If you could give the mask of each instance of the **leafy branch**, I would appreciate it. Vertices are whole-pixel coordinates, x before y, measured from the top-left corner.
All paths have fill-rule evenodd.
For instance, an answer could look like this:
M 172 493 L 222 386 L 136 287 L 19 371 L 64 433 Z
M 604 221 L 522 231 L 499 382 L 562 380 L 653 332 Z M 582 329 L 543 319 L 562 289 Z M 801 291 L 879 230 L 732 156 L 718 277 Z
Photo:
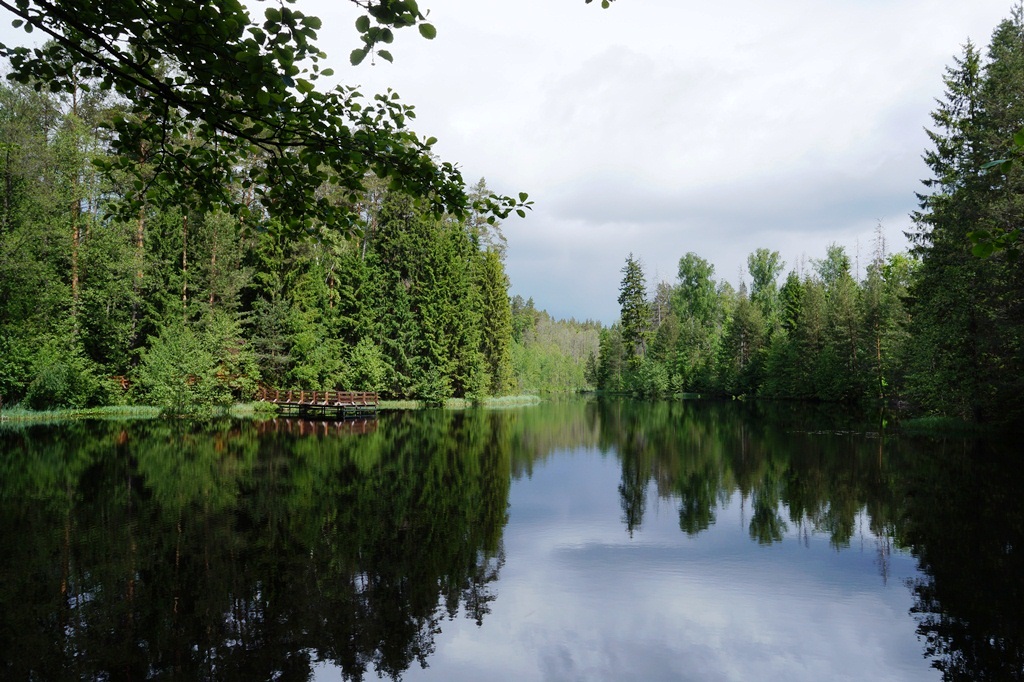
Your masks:
M 237 200 L 238 190 L 255 195 L 263 212 L 299 230 L 317 221 L 357 235 L 359 218 L 352 209 L 369 174 L 386 179 L 393 188 L 411 194 L 435 212 L 463 215 L 469 207 L 461 174 L 453 164 L 437 161 L 431 152 L 435 138 L 422 139 L 407 127 L 416 112 L 391 91 L 366 100 L 354 87 L 338 86 L 325 92 L 316 88 L 317 79 L 334 75 L 321 65 L 326 56 L 315 43 L 322 22 L 293 8 L 294 0 L 284 0 L 265 9 L 262 20 L 254 20 L 239 0 L 114 0 L 102 3 L 67 0 L 0 0 L 0 6 L 15 15 L 14 26 L 45 33 L 50 40 L 40 48 L 0 46 L 0 54 L 11 61 L 9 78 L 55 92 L 94 87 L 114 92 L 124 101 L 125 113 L 112 122 L 114 160 L 102 169 L 127 173 L 138 191 L 126 207 L 132 213 L 170 188 L 204 208 L 219 207 L 250 218 L 250 207 Z M 349 0 L 368 11 L 357 23 L 366 52 L 393 39 L 392 30 L 417 24 L 421 35 L 430 39 L 437 33 L 413 0 Z M 525 200 L 500 197 L 493 209 L 498 218 L 529 207 Z M 148 171 L 138 162 L 140 149 L 152 150 Z

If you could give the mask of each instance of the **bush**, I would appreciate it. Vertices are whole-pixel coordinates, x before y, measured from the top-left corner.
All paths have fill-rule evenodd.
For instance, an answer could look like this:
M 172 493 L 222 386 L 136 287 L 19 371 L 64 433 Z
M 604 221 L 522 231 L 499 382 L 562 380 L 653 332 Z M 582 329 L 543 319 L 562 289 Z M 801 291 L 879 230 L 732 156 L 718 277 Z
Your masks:
M 40 349 L 33 361 L 33 376 L 27 388 L 24 402 L 30 408 L 36 410 L 67 408 L 75 409 L 103 404 L 108 396 L 102 381 L 97 375 L 96 367 L 76 343 L 54 338 L 47 341 Z
M 148 349 L 143 352 L 142 361 L 137 371 L 137 381 L 143 398 L 152 405 L 162 408 L 165 412 L 176 415 L 203 413 L 209 412 L 219 396 L 217 382 L 214 375 L 215 361 L 211 353 L 205 348 L 201 338 L 186 324 L 180 322 L 164 328 L 157 338 L 151 338 Z
M 444 405 L 447 400 L 452 397 L 453 393 L 449 377 L 444 373 L 435 367 L 430 369 L 426 374 L 419 386 L 417 392 L 418 397 L 427 405 Z
M 375 344 L 369 337 L 363 337 L 352 349 L 350 354 L 347 368 L 343 375 L 345 385 L 338 388 L 379 392 L 384 391 L 391 371 L 380 347 Z
M 669 391 L 669 376 L 664 366 L 660 363 L 645 357 L 641 360 L 638 368 L 635 372 L 630 374 L 630 384 L 631 392 L 640 397 L 657 397 L 667 395 Z

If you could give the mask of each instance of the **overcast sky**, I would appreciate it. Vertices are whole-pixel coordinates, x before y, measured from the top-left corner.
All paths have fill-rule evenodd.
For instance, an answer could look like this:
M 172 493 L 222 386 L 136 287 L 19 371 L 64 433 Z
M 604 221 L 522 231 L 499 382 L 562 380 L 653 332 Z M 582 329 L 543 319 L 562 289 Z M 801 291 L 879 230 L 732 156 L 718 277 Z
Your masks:
M 984 48 L 998 22 L 1010 14 L 1012 0 L 731 0 L 722 3 L 693 0 L 617 0 L 608 11 L 582 0 L 419 0 L 439 32 L 435 41 L 424 40 L 413 30 L 399 31 L 391 50 L 396 61 L 349 67 L 347 54 L 360 44 L 353 26 L 358 8 L 345 0 L 298 0 L 297 7 L 324 20 L 319 43 L 330 54 L 339 82 L 362 85 L 367 95 L 392 87 L 417 108 L 416 132 L 440 139 L 435 149 L 443 159 L 457 163 L 469 184 L 482 177 L 498 193 L 528 192 L 537 205 L 527 218 L 505 222 L 512 293 L 528 297 L 557 317 L 615 321 L 622 265 L 630 252 L 644 264 L 650 291 L 658 280 L 675 281 L 679 258 L 691 250 L 714 264 L 717 276 L 738 285 L 749 253 L 760 246 L 779 251 L 790 269 L 822 255 L 833 241 L 864 262 L 871 252 L 876 224 L 881 222 L 890 249 L 901 249 L 926 169 L 921 159 L 934 100 L 943 94 L 942 73 L 969 38 Z
M 582 0 L 419 0 L 439 34 L 433 42 L 401 30 L 391 50 L 396 61 L 347 67 L 347 53 L 359 43 L 352 27 L 356 7 L 337 0 L 301 0 L 300 7 L 325 19 L 320 44 L 335 58 L 339 79 L 377 92 L 391 86 L 417 108 L 416 131 L 438 137 L 437 153 L 458 164 L 468 182 L 485 176 L 491 189 L 503 193 L 528 192 L 537 205 L 525 220 L 509 219 L 503 227 L 509 243 L 507 267 L 513 290 L 558 317 L 615 321 L 622 266 L 630 251 L 643 262 L 651 291 L 657 280 L 675 281 L 679 258 L 691 250 L 714 264 L 717 276 L 737 284 L 745 272 L 746 256 L 758 246 L 780 251 L 789 269 L 821 256 L 833 241 L 866 261 L 880 220 L 890 249 L 901 249 L 926 169 L 921 159 L 934 100 L 943 94 L 942 74 L 968 39 L 985 47 L 997 23 L 1011 14 L 1011 0 L 732 0 L 720 3 L 680 0 L 617 0 L 608 11 Z

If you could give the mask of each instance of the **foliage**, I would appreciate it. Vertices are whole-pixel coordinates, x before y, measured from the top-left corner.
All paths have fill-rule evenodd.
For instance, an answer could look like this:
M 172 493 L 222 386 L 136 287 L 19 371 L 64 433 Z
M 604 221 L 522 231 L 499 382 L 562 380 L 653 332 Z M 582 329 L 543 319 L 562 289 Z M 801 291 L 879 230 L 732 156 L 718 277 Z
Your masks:
M 645 356 L 650 335 L 650 307 L 646 299 L 646 284 L 642 268 L 638 261 L 630 254 L 622 270 L 623 276 L 619 289 L 620 293 L 618 300 L 620 307 L 621 334 L 627 357 L 627 361 L 631 369 L 636 370 Z
M 209 412 L 213 405 L 225 403 L 228 397 L 216 381 L 214 356 L 208 350 L 201 337 L 189 324 L 172 322 L 165 327 L 157 338 L 152 339 L 148 347 L 143 353 L 137 377 L 142 398 L 150 404 L 161 408 L 170 415 L 202 414 Z
M 173 413 L 205 411 L 231 400 L 250 400 L 261 383 L 284 388 L 376 390 L 386 397 L 425 397 L 438 402 L 455 395 L 504 395 L 523 384 L 514 374 L 509 284 L 496 240 L 501 226 L 480 212 L 466 218 L 434 214 L 414 198 L 371 178 L 372 192 L 360 196 L 361 217 L 374 229 L 359 236 L 320 224 L 299 240 L 283 221 L 266 216 L 240 217 L 220 208 L 206 210 L 201 196 L 175 194 L 182 189 L 158 174 L 150 178 L 163 200 L 142 205 L 133 217 L 110 211 L 110 201 L 130 200 L 137 193 L 131 181 L 100 180 L 92 170 L 91 161 L 120 158 L 99 143 L 104 134 L 98 121 L 118 111 L 98 98 L 86 112 L 83 90 L 68 98 L 14 83 L 0 90 L 0 266 L 0 393 L 8 406 L 28 398 L 32 406 L 50 408 L 151 400 Z M 547 390 L 579 389 L 586 384 L 573 373 L 597 343 L 585 351 L 557 345 L 549 350 L 568 370 L 545 379 Z M 231 183 L 230 191 L 246 197 L 246 184 Z
M 466 213 L 468 201 L 461 176 L 452 163 L 437 163 L 431 153 L 435 138 L 422 139 L 407 127 L 416 112 L 390 91 L 367 100 L 352 86 L 338 86 L 327 92 L 316 89 L 320 79 L 333 74 L 320 66 L 327 55 L 315 43 L 323 22 L 294 8 L 294 0 L 265 8 L 262 18 L 251 17 L 248 7 L 234 0 L 78 3 L 13 0 L 1 5 L 18 18 L 14 25 L 41 32 L 51 41 L 34 48 L 0 46 L 0 52 L 11 61 L 11 79 L 56 93 L 75 91 L 85 80 L 98 90 L 114 92 L 126 103 L 124 113 L 110 120 L 112 156 L 96 161 L 109 177 L 128 175 L 134 190 L 124 198 L 124 215 L 133 216 L 148 203 L 169 195 L 175 203 L 187 202 L 205 212 L 221 207 L 251 222 L 266 213 L 297 230 L 320 222 L 352 235 L 358 233 L 359 216 L 352 209 L 369 173 L 387 178 L 393 187 L 419 198 L 436 213 Z M 412 0 L 365 3 L 351 0 L 368 11 L 356 24 L 364 46 L 352 53 L 355 64 L 371 50 L 390 61 L 390 54 L 376 45 L 392 42 L 392 29 L 415 25 L 426 39 L 437 34 Z M 525 193 L 516 198 L 487 196 L 480 208 L 500 218 L 529 207 Z
M 643 396 L 700 393 L 851 402 L 866 398 L 884 401 L 895 400 L 905 382 L 908 317 L 903 304 L 914 271 L 913 262 L 906 254 L 885 255 L 882 244 L 864 282 L 856 283 L 849 273 L 849 259 L 842 248 L 833 244 L 817 267 L 817 276 L 800 277 L 792 271 L 781 289 L 776 284 L 782 265 L 778 253 L 758 248 L 747 260 L 754 277 L 755 295 L 749 297 L 744 283 L 737 289 L 713 279 L 714 267 L 693 252 L 681 258 L 677 284 L 660 283 L 648 309 L 663 311 L 653 319 L 651 351 L 632 367 L 619 324 L 602 333 L 596 375 L 599 388 L 606 392 L 629 392 Z
M 1019 313 L 1024 291 L 1024 278 L 1011 252 L 1000 253 L 983 260 L 975 257 L 969 235 L 977 231 L 1002 232 L 1019 226 L 1024 210 L 1019 197 L 1024 189 L 1024 169 L 1013 165 L 997 180 L 982 167 L 1024 122 L 1024 109 L 1017 94 L 1024 85 L 1024 8 L 1018 5 L 1010 18 L 996 27 L 985 59 L 971 43 L 945 75 L 946 92 L 932 116 L 936 127 L 929 133 L 934 146 L 925 157 L 933 176 L 925 183 L 929 191 L 920 195 L 921 209 L 916 214 L 915 250 L 921 261 L 910 289 L 910 331 L 916 352 L 909 357 L 908 394 L 930 412 L 967 419 L 979 423 L 1016 423 L 1024 412 L 1021 398 L 1023 358 L 1020 340 L 1024 334 L 1024 323 Z
M 95 366 L 74 342 L 69 345 L 65 338 L 55 337 L 46 341 L 33 358 L 33 377 L 27 387 L 24 400 L 27 406 L 37 410 L 58 408 L 81 408 L 100 404 L 108 398 L 102 380 L 97 376 Z
M 681 257 L 677 283 L 660 285 L 650 305 L 661 312 L 665 298 L 672 301 L 672 313 L 656 315 L 649 360 L 662 368 L 669 387 L 658 392 L 705 392 L 793 399 L 852 402 L 865 399 L 911 407 L 920 412 L 981 424 L 1017 427 L 1024 414 L 1024 271 L 1019 266 L 1018 240 L 1024 216 L 1024 165 L 989 161 L 1007 153 L 1007 142 L 1024 123 L 1024 4 L 1017 4 L 1010 18 L 997 26 L 985 56 L 970 42 L 945 75 L 946 91 L 932 116 L 931 145 L 924 157 L 931 173 L 920 196 L 911 253 L 887 254 L 880 225 L 874 254 L 862 282 L 850 275 L 850 259 L 841 246 L 832 243 L 803 278 L 791 271 L 780 290 L 775 282 L 783 267 L 778 253 L 758 248 L 747 260 L 753 282 L 751 295 L 713 279 L 714 267 L 692 252 Z M 641 374 L 622 369 L 635 352 L 627 334 L 625 308 L 621 333 L 603 335 L 597 375 L 604 391 L 632 390 L 646 395 L 655 384 L 650 367 Z M 630 273 L 631 281 L 642 281 L 642 274 Z M 1013 144 L 1024 145 L 1024 134 Z
M 511 360 L 517 393 L 559 393 L 585 391 L 596 386 L 592 373 L 588 375 L 588 367 L 592 357 L 596 365 L 600 334 L 605 333 L 600 324 L 594 321 L 556 320 L 545 311 L 536 309 L 532 299 L 523 300 L 521 296 L 514 296 L 511 302 L 513 337 L 511 349 Z

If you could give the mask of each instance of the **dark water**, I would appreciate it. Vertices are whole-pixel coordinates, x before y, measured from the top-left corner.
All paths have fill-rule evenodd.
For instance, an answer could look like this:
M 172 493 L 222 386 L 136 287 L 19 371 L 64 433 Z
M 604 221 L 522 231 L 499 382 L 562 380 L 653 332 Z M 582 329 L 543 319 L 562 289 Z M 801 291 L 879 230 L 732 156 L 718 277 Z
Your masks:
M 837 412 L 731 403 L 578 402 L 503 411 L 401 413 L 342 425 L 301 423 L 84 423 L 0 431 L 0 678 L 7 680 L 591 680 L 999 680 L 1024 678 L 1024 476 L 1016 448 L 982 441 L 900 438 Z

